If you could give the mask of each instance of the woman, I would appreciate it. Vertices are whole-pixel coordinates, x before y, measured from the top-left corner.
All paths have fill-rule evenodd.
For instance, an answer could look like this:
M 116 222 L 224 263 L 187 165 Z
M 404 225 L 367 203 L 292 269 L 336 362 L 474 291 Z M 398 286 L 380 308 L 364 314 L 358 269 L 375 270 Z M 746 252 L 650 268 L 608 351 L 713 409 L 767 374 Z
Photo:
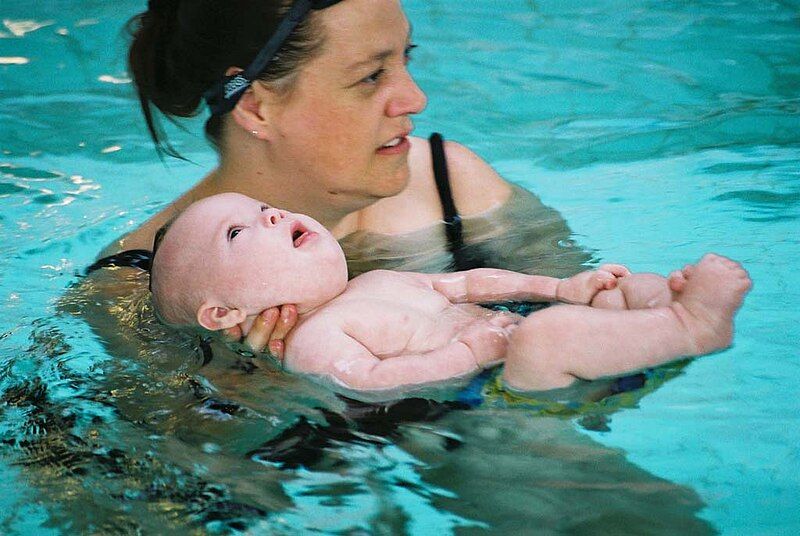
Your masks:
M 459 268 L 481 264 L 541 271 L 536 258 L 552 256 L 569 237 L 569 231 L 557 213 L 526 192 L 507 183 L 479 157 L 463 146 L 448 142 L 443 153 L 433 158 L 427 141 L 409 136 L 413 126 L 411 116 L 424 110 L 427 98 L 406 70 L 412 45 L 410 27 L 398 0 L 331 0 L 200 2 L 150 0 L 147 11 L 131 21 L 134 37 L 128 59 L 150 132 L 161 151 L 176 155 L 160 131 L 153 107 L 170 118 L 194 115 L 202 108 L 204 96 L 212 112 L 205 131 L 220 153 L 219 166 L 179 199 L 106 250 L 106 255 L 122 249 L 150 249 L 157 229 L 193 201 L 221 192 L 235 191 L 292 211 L 309 214 L 327 226 L 344 246 L 352 275 L 377 267 L 440 272 L 455 260 Z M 280 353 L 281 340 L 294 321 L 293 307 L 284 307 L 279 317 L 277 310 L 266 311 L 247 336 L 247 345 Z M 587 255 L 566 246 L 566 267 L 551 268 L 549 272 L 574 272 Z M 524 211 L 527 224 L 521 226 L 514 212 Z M 495 250 L 483 251 L 490 239 Z

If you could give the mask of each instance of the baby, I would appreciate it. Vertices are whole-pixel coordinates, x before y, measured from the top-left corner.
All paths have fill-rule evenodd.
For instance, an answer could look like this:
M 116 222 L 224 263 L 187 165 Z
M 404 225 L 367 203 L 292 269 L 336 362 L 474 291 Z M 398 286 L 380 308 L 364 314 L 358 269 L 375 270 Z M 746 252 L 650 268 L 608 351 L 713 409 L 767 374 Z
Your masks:
M 435 382 L 469 375 L 504 361 L 503 380 L 512 388 L 529 391 L 566 387 L 578 380 L 615 376 L 664 363 L 683 356 L 695 356 L 723 349 L 732 342 L 733 318 L 751 284 L 746 271 L 734 261 L 711 254 L 665 278 L 648 274 L 631 275 L 622 265 L 608 265 L 563 280 L 494 269 L 438 274 L 380 271 L 368 272 L 348 282 L 345 258 L 335 238 L 311 217 L 279 210 L 242 195 L 230 193 L 208 197 L 191 205 L 168 227 L 154 255 L 151 276 L 154 305 L 162 320 L 176 326 L 198 326 L 215 331 L 250 322 L 264 309 L 291 303 L 297 305 L 298 323 L 285 340 L 285 369 L 324 377 L 354 391 L 375 391 Z M 510 300 L 564 302 L 569 304 L 546 308 L 525 318 L 510 313 L 492 311 L 475 304 Z

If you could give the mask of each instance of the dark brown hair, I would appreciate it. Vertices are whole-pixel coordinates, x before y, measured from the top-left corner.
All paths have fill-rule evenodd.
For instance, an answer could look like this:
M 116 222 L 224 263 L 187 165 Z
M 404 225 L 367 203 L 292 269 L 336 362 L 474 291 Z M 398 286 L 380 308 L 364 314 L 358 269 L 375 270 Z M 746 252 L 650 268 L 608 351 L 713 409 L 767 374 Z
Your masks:
M 225 75 L 225 71 L 232 66 L 246 67 L 264 46 L 283 15 L 291 5 L 292 0 L 149 0 L 148 10 L 133 17 L 127 25 L 132 38 L 128 57 L 129 67 L 149 132 L 159 153 L 182 158 L 169 143 L 153 110 L 153 105 L 169 120 L 197 115 L 202 109 L 204 92 Z M 292 33 L 262 74 L 261 80 L 272 82 L 286 78 L 317 53 L 322 43 L 321 31 L 314 22 L 315 18 L 312 12 Z M 222 124 L 220 116 L 211 116 L 206 124 L 206 135 L 218 147 Z

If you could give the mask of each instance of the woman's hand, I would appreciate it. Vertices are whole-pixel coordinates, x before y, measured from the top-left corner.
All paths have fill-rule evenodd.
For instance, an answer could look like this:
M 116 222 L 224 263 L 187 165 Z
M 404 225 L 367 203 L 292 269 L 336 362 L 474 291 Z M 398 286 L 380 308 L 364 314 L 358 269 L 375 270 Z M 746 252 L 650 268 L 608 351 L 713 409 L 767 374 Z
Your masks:
M 618 278 L 630 275 L 630 271 L 625 266 L 617 264 L 603 264 L 595 271 L 588 271 L 579 273 L 569 278 L 561 280 L 557 286 L 556 295 L 557 300 L 565 303 L 586 305 L 590 303 L 598 292 L 612 289 L 616 287 Z
M 297 321 L 297 311 L 295 305 L 290 304 L 279 307 L 274 307 L 261 312 L 253 322 L 249 331 L 245 331 L 244 324 L 237 325 L 223 332 L 225 339 L 232 342 L 241 342 L 254 352 L 258 353 L 266 351 L 278 360 L 283 361 L 285 347 L 284 340 L 286 336 L 295 325 Z

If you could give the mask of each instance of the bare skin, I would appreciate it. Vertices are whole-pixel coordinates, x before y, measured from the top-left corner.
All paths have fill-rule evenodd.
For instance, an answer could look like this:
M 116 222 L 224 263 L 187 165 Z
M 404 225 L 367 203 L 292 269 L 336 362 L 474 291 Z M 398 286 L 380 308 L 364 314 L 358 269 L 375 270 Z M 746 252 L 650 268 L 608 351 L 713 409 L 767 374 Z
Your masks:
M 344 258 L 334 238 L 322 226 L 307 217 L 272 208 L 239 194 L 222 194 L 193 205 L 168 230 L 154 265 L 154 296 L 164 318 L 217 330 L 250 321 L 264 308 L 291 300 L 298 305 L 298 324 L 286 339 L 284 366 L 289 370 L 321 376 L 355 391 L 378 391 L 463 377 L 505 361 L 504 380 L 512 387 L 524 390 L 544 390 L 567 386 L 576 381 L 623 374 L 678 358 L 713 352 L 731 344 L 733 318 L 750 283 L 746 273 L 737 263 L 715 255 L 707 255 L 700 262 L 670 276 L 668 292 L 674 293 L 674 300 L 643 310 L 614 310 L 585 307 L 602 292 L 617 294 L 618 281 L 628 279 L 618 296 L 628 304 L 652 304 L 653 278 L 635 278 L 621 265 L 609 265 L 562 280 L 493 269 L 480 269 L 449 274 L 424 274 L 377 270 L 347 281 Z M 534 313 L 527 318 L 481 308 L 475 304 L 508 300 L 565 302 L 569 304 Z M 202 264 L 193 255 L 203 255 Z

